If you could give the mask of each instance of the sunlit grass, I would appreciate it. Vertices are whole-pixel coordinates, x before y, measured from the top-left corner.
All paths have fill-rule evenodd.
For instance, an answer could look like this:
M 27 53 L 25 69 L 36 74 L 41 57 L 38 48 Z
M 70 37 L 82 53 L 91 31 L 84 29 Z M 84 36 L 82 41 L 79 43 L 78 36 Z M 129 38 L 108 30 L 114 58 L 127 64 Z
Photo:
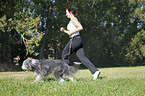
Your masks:
M 36 83 L 32 83 L 34 80 L 33 72 L 0 72 L 0 95 L 3 96 L 145 96 L 145 87 L 144 89 L 145 83 L 145 67 L 143 66 L 141 67 L 131 67 L 111 68 L 102 68 L 100 69 L 101 73 L 100 78 L 94 81 L 91 74 L 88 70 L 80 70 L 76 73 L 74 75 L 75 79 L 76 77 L 77 82 L 73 82 L 66 80 L 66 81 L 62 83 L 58 83 L 51 75 L 42 83 L 43 82 Z

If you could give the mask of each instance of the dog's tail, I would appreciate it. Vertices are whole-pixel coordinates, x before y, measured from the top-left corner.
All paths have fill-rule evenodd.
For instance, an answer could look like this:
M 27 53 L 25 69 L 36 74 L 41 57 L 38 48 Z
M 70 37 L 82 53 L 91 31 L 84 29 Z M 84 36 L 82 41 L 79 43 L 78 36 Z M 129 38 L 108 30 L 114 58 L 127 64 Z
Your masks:
M 79 62 L 74 62 L 74 65 L 73 66 L 69 66 L 69 71 L 73 73 L 77 72 L 77 70 L 81 67 L 79 66 L 83 63 Z

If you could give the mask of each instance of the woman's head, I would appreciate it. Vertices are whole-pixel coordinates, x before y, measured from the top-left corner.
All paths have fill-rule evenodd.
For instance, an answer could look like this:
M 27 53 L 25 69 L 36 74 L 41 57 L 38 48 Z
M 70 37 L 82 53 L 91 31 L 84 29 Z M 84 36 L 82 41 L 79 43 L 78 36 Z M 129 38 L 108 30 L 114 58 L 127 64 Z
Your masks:
M 74 7 L 67 7 L 66 10 L 66 15 L 69 19 L 71 16 L 75 16 L 76 14 L 76 8 Z

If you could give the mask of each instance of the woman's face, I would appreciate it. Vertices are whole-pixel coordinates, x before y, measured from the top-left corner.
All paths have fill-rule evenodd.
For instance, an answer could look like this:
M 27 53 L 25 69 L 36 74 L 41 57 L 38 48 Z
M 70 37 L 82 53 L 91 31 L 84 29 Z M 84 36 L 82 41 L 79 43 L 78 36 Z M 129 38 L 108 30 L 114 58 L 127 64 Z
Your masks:
M 69 13 L 68 9 L 66 9 L 66 14 L 67 18 L 70 18 L 70 11 Z

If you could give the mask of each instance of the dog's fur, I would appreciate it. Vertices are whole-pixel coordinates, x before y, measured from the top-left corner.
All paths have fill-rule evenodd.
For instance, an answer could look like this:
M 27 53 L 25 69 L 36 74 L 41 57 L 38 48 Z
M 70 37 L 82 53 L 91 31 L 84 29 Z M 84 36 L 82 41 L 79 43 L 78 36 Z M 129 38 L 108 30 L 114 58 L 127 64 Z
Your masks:
M 65 77 L 66 78 L 67 78 L 71 80 L 71 81 L 75 81 L 75 80 L 72 73 L 75 73 L 79 67 L 79 64 L 74 64 L 74 66 L 70 66 L 61 60 L 48 59 L 42 60 L 44 59 L 35 59 L 29 58 L 25 60 L 24 61 L 22 67 L 23 70 L 30 70 L 34 71 L 34 75 L 36 76 L 35 82 L 38 81 L 43 81 L 45 77 L 47 77 L 51 72 L 52 74 L 55 78 L 57 80 L 60 82 L 63 82 Z

